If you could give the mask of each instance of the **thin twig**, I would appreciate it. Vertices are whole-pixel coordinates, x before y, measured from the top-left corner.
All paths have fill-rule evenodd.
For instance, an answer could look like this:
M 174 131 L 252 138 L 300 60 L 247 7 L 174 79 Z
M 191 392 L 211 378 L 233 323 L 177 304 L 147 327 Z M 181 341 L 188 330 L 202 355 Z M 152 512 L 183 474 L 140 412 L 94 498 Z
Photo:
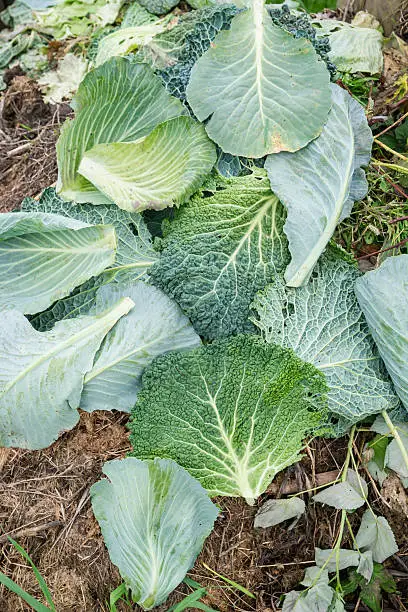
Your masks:
M 397 120 L 391 125 L 384 129 L 383 131 L 376 135 L 376 138 L 378 138 L 397 126 L 398 125 L 406 118 L 408 117 L 408 112 L 404 114 Z
M 22 529 L 17 528 L 7 533 L 0 536 L 0 544 L 7 543 L 9 536 L 12 536 L 13 538 L 30 537 L 36 534 L 41 531 L 55 527 L 61 526 L 64 524 L 60 521 L 50 521 L 52 522 L 43 523 L 39 525 L 30 528 Z
M 405 239 L 396 244 L 381 250 L 358 257 L 357 260 L 361 260 L 369 258 L 373 256 L 381 254 L 390 250 L 392 250 L 400 247 L 406 245 L 404 244 L 408 243 L 408 239 Z

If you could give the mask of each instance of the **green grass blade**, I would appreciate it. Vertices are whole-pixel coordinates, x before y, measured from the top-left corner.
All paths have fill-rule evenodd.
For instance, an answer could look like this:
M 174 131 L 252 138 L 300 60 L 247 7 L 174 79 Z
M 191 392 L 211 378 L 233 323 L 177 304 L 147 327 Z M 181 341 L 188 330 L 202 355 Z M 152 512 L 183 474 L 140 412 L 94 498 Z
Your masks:
M 123 599 L 127 603 L 129 604 L 128 597 L 128 588 L 124 582 L 115 589 L 110 593 L 109 604 L 109 612 L 117 612 L 116 604 L 119 600 Z
M 211 568 L 205 563 L 203 563 L 203 565 L 206 569 L 214 574 L 232 587 L 239 590 L 240 591 L 246 595 L 251 598 L 256 599 L 256 596 L 244 587 L 241 585 L 220 574 Z
M 0 583 L 2 584 L 12 592 L 16 594 L 35 610 L 35 612 L 50 612 L 50 608 L 44 605 L 25 591 L 16 583 L 11 579 L 1 572 L 0 573 Z
M 49 605 L 52 612 L 56 612 L 56 610 L 52 598 L 51 594 L 45 581 L 41 574 L 29 555 L 22 546 L 17 543 L 14 539 L 9 536 L 8 539 L 25 560 L 28 561 L 32 568 L 39 585 L 46 600 Z

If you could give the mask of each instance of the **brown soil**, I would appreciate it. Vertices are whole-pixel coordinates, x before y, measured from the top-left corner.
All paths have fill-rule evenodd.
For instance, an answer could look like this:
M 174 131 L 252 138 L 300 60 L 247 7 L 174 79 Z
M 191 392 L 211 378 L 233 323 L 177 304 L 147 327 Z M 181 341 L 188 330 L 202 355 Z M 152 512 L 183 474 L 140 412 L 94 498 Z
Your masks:
M 101 467 L 105 461 L 124 457 L 129 449 L 126 416 L 106 413 L 82 414 L 79 425 L 46 450 L 33 452 L 3 448 L 0 455 L 1 482 L 0 519 L 2 529 L 16 538 L 29 553 L 46 580 L 54 599 L 58 612 L 93 612 L 108 610 L 109 593 L 122 582 L 117 569 L 111 564 L 90 505 L 89 487 L 101 477 Z M 306 566 L 313 564 L 315 546 L 326 548 L 333 546 L 339 523 L 339 512 L 312 502 L 309 494 L 304 494 L 309 509 L 293 529 L 288 530 L 288 525 L 262 530 L 254 530 L 253 521 L 256 510 L 239 499 L 216 499 L 222 510 L 214 530 L 189 576 L 209 589 L 204 601 L 219 612 L 277 610 L 281 595 L 298 586 Z M 408 597 L 408 538 L 401 486 L 391 480 L 382 492 L 387 496 L 384 503 L 372 490 L 371 501 L 376 511 L 390 519 L 400 548 L 400 552 L 385 564 L 396 578 L 401 595 L 386 600 L 384 610 L 402 611 Z M 274 489 L 274 496 L 279 496 L 279 490 L 296 483 L 300 491 L 313 484 L 316 474 L 340 468 L 345 455 L 347 440 L 313 440 L 302 462 L 280 474 Z M 0 553 L 0 568 L 33 596 L 42 598 L 31 569 L 4 537 Z M 27 611 L 29 606 L 0 586 L 0 608 L 2 612 Z M 255 594 L 256 599 L 252 599 L 227 586 L 202 564 L 239 583 Z M 158 612 L 165 612 L 171 604 L 181 600 L 188 592 L 186 585 L 181 585 Z M 361 511 L 351 515 L 351 521 L 357 530 Z M 349 609 L 366 610 L 363 604 L 355 609 L 356 599 L 351 596 Z M 347 535 L 342 544 L 352 546 Z
M 35 196 L 48 186 L 53 184 L 57 177 L 57 166 L 55 152 L 55 144 L 59 134 L 59 127 L 71 112 L 70 107 L 64 104 L 56 106 L 44 103 L 37 85 L 32 79 L 20 74 L 18 70 L 13 69 L 5 79 L 9 86 L 0 104 L 0 212 L 10 211 L 19 206 L 24 197 Z

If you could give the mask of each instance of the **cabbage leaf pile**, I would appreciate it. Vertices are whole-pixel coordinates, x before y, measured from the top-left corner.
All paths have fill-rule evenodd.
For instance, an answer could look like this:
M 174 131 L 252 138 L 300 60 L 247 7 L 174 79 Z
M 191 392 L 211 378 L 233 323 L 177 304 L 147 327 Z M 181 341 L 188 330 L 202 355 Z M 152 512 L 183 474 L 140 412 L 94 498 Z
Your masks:
M 25 198 L 20 211 L 0 214 L 0 357 L 0 445 L 34 449 L 44 448 L 78 423 L 80 411 L 117 410 L 130 414 L 131 457 L 105 464 L 105 477 L 91 488 L 92 505 L 110 554 L 134 600 L 147 610 L 162 603 L 190 570 L 219 513 L 209 498 L 217 495 L 242 497 L 253 505 L 279 472 L 300 459 L 308 438 L 340 435 L 354 425 L 392 411 L 400 415 L 403 427 L 408 407 L 407 330 L 408 256 L 390 257 L 378 270 L 362 275 L 349 255 L 332 241 L 337 226 L 367 192 L 365 169 L 370 160 L 373 138 L 363 107 L 333 80 L 354 63 L 368 73 L 378 70 L 378 34 L 357 32 L 371 61 L 360 63 L 347 39 L 360 27 L 313 21 L 304 13 L 269 5 L 263 0 L 239 0 L 234 4 L 194 0 L 188 13 L 163 15 L 174 7 L 174 0 L 144 0 L 129 7 L 118 24 L 94 37 L 87 56 L 88 71 L 71 103 L 74 113 L 63 125 L 57 144 L 58 182 L 35 199 Z M 70 35 L 68 13 L 81 11 L 90 3 L 66 0 L 44 11 L 44 28 L 58 29 L 63 37 Z M 91 22 L 114 23 L 122 2 L 99 3 L 95 15 L 83 15 L 86 32 Z M 390 445 L 390 465 L 400 465 L 397 449 Z

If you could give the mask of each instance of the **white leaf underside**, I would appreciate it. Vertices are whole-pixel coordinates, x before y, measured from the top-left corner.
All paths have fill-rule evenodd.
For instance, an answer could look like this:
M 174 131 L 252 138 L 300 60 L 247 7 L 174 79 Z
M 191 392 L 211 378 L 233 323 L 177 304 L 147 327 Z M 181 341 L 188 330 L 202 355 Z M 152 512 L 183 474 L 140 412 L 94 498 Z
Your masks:
M 188 570 L 192 567 L 205 539 L 211 531 L 219 510 L 209 499 L 204 489 L 183 469 L 172 461 L 160 459 L 143 462 L 131 457 L 120 461 L 110 461 L 104 465 L 103 471 L 109 479 L 98 482 L 91 487 L 92 504 L 94 513 L 101 527 L 102 533 L 112 561 L 118 566 L 121 575 L 137 603 L 147 610 L 164 602 L 170 593 L 183 579 Z
M 120 410 L 129 412 L 134 405 L 141 386 L 141 377 L 146 367 L 155 357 L 171 350 L 184 350 L 200 345 L 201 341 L 188 320 L 176 303 L 156 288 L 139 281 L 131 285 L 109 285 L 99 290 L 93 310 L 97 312 L 107 309 L 124 296 L 131 298 L 135 305 L 131 312 L 121 319 L 107 335 L 96 357 L 93 367 L 85 376 L 83 393 L 81 397 L 80 408 L 89 412 L 95 410 Z
M 73 289 L 93 276 L 100 274 L 106 267 L 115 263 L 116 239 L 114 228 L 105 225 L 91 226 L 62 216 L 39 213 L 45 221 L 42 228 L 37 213 L 9 213 L 2 218 L 4 231 L 8 216 L 19 217 L 20 223 L 2 233 L 0 228 L 0 309 L 16 309 L 28 314 L 33 314 L 46 309 L 56 300 L 69 294 Z
M 336 85 L 332 85 L 333 106 L 326 123 L 320 136 L 306 147 L 294 153 L 284 153 L 268 156 L 265 165 L 272 188 L 286 208 L 288 212 L 284 230 L 288 238 L 292 259 L 286 270 L 285 279 L 289 286 L 298 287 L 307 281 L 318 259 L 326 247 L 333 234 L 338 223 L 350 214 L 354 201 L 363 198 L 367 191 L 367 182 L 361 166 L 369 164 L 372 142 L 372 134 L 367 122 L 363 108 L 347 92 Z
M 82 317 L 57 323 L 51 331 L 41 333 L 36 331 L 21 313 L 11 310 L 3 311 L 0 329 L 0 445 L 36 449 L 44 448 L 50 445 L 62 431 L 71 429 L 79 419 L 78 408 L 85 373 L 91 369 L 94 357 L 105 335 L 118 319 L 128 312 L 133 306 L 133 302 L 126 297 L 108 311 L 96 317 Z
M 198 60 L 193 68 L 187 90 L 187 99 L 197 117 L 202 121 L 210 117 L 206 127 L 207 133 L 225 152 L 255 158 L 285 150 L 294 151 L 304 146 L 319 134 L 326 119 L 331 104 L 328 72 L 324 63 L 319 60 L 310 42 L 303 39 L 296 39 L 282 29 L 274 25 L 264 6 L 263 0 L 253 0 L 251 7 L 233 18 L 230 30 L 222 31 L 217 35 L 212 45 Z
M 355 288 L 359 303 L 364 313 L 372 334 L 394 384 L 395 388 L 405 407 L 408 411 L 408 311 L 407 307 L 408 299 L 408 255 L 403 254 L 398 256 L 390 257 L 377 269 L 364 275 L 356 281 Z

